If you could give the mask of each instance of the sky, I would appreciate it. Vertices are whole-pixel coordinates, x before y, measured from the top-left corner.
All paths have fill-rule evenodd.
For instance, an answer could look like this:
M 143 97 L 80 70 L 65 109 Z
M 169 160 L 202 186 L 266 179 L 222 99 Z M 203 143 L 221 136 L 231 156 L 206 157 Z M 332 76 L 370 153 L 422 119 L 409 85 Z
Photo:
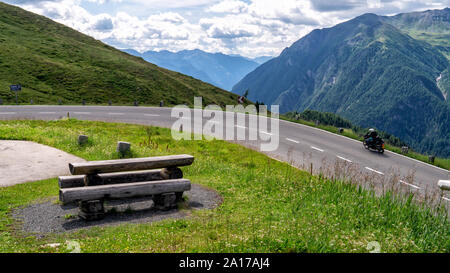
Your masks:
M 50 18 L 120 49 L 134 49 L 140 52 L 151 50 L 159 51 L 164 50 L 174 51 L 198 49 L 213 53 L 236 54 L 251 58 L 259 56 L 277 56 L 287 47 L 314 29 L 319 28 L 330 27 L 365 13 L 375 13 L 381 15 L 392 15 L 400 13 L 433 9 L 441 9 L 449 6 L 450 0 L 323 0 L 47 0 L 3 0 L 3 1 Z

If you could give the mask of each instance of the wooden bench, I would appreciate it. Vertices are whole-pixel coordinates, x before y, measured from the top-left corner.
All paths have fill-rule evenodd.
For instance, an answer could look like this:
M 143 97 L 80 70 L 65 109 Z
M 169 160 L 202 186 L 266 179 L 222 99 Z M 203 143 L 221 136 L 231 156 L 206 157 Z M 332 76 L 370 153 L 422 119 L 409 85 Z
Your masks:
M 194 161 L 194 157 L 190 155 L 174 155 L 170 156 L 100 161 L 94 161 L 83 163 L 72 163 L 68 165 L 72 176 L 65 176 L 59 177 L 59 200 L 65 205 L 71 203 L 79 203 L 79 216 L 86 220 L 96 220 L 101 219 L 105 216 L 104 201 L 110 199 L 117 199 L 143 197 L 152 197 L 155 208 L 165 210 L 176 208 L 177 202 L 181 201 L 183 193 L 191 189 L 191 184 L 189 180 L 183 178 L 183 174 L 179 167 L 191 165 Z

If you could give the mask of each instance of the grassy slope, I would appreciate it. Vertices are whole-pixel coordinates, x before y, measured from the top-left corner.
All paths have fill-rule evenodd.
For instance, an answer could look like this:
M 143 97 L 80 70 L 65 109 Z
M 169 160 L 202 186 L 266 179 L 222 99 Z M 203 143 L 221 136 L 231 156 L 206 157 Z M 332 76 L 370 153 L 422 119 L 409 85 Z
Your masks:
M 9 91 L 9 84 L 22 84 L 23 90 L 20 94 L 20 102 L 29 103 L 31 98 L 36 104 L 55 103 L 60 99 L 65 103 L 81 103 L 82 99 L 89 103 L 105 104 L 111 99 L 113 103 L 122 104 L 131 104 L 136 98 L 141 104 L 156 105 L 163 99 L 167 105 L 174 105 L 184 103 L 192 105 L 194 96 L 202 96 L 205 102 L 223 105 L 234 103 L 238 99 L 235 95 L 187 76 L 161 68 L 115 49 L 96 40 L 46 18 L 0 2 L 0 98 L 5 103 L 13 103 L 15 99 L 13 92 Z
M 131 141 L 135 157 L 188 153 L 196 157 L 194 165 L 183 168 L 186 177 L 197 183 L 216 189 L 224 198 L 223 204 L 213 211 L 194 211 L 189 219 L 167 220 L 150 224 L 123 224 L 119 226 L 98 228 L 57 235 L 50 235 L 41 239 L 16 233 L 13 228 L 16 224 L 9 215 L 11 209 L 34 202 L 38 199 L 57 195 L 58 188 L 56 179 L 14 186 L 0 189 L 0 252 L 41 252 L 66 251 L 65 247 L 55 249 L 42 246 L 47 243 L 63 242 L 73 239 L 81 243 L 81 249 L 85 252 L 295 252 L 367 252 L 367 244 L 372 241 L 380 242 L 382 252 L 450 252 L 449 238 L 450 226 L 444 212 L 441 216 L 432 216 L 432 210 L 419 207 L 405 200 L 394 198 L 388 195 L 377 199 L 371 192 L 359 189 L 353 185 L 311 176 L 304 172 L 240 146 L 222 141 L 173 141 L 169 129 L 120 124 L 65 120 L 48 122 L 40 121 L 0 121 L 0 139 L 21 139 L 32 140 L 58 148 L 89 160 L 112 159 L 118 157 L 113 148 L 117 140 Z M 79 148 L 76 144 L 76 136 L 81 133 L 87 134 L 93 140 L 88 146 Z

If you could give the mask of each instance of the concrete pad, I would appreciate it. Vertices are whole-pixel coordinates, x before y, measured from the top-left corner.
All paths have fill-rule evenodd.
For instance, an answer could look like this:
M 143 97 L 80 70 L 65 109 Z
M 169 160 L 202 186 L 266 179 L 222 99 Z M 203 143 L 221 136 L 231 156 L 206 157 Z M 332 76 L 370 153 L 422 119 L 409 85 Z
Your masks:
M 0 140 L 0 187 L 10 186 L 23 183 L 53 178 L 64 175 L 70 175 L 68 164 L 76 162 L 85 162 L 85 160 L 62 151 L 45 145 L 27 141 L 10 141 Z

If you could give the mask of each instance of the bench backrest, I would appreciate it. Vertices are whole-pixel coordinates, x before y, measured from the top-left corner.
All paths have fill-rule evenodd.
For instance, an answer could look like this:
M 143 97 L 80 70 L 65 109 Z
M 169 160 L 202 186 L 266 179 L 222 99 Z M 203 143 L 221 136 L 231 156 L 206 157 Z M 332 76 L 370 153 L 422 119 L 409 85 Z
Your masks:
M 73 163 L 69 164 L 69 168 L 72 175 L 82 175 L 106 173 L 123 172 L 146 170 L 185 166 L 190 165 L 194 162 L 194 157 L 190 155 L 172 155 L 166 156 L 140 158 L 99 161 L 93 161 L 82 163 Z

